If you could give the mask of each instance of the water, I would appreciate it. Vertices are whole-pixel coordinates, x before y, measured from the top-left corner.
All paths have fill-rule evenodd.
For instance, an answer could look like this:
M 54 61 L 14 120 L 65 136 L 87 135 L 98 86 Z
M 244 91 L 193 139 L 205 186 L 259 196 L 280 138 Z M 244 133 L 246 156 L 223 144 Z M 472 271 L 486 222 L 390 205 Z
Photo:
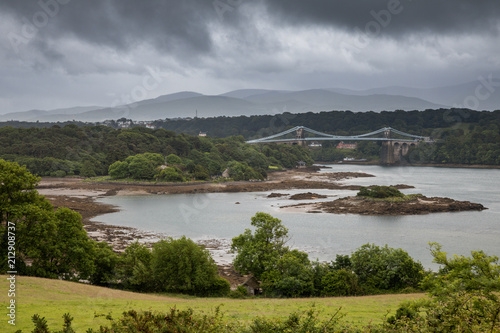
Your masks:
M 246 193 L 218 193 L 210 194 L 110 197 L 102 198 L 102 202 L 120 206 L 121 212 L 99 216 L 94 220 L 115 225 L 128 226 L 178 237 L 184 235 L 193 239 L 231 239 L 250 227 L 250 218 L 258 211 L 266 212 L 281 219 L 283 224 L 288 228 L 291 239 L 288 245 L 310 253 L 310 258 L 325 261 L 335 260 L 335 254 L 348 254 L 367 243 L 404 249 L 427 268 L 435 269 L 428 247 L 428 242 L 437 242 L 443 245 L 443 250 L 450 254 L 469 255 L 470 251 L 483 250 L 490 255 L 500 256 L 500 170 L 455 168 L 361 166 L 355 165 L 331 165 L 332 169 L 323 169 L 322 172 L 356 171 L 374 174 L 376 178 L 358 178 L 341 182 L 345 184 L 374 185 L 388 185 L 403 184 L 414 185 L 415 189 L 404 190 L 405 193 L 421 193 L 427 196 L 440 196 L 480 203 L 490 209 L 480 212 L 443 213 L 413 216 L 366 216 L 304 213 L 278 208 L 298 202 L 281 198 L 266 198 L 272 192 Z M 314 190 L 315 193 L 329 195 L 328 200 L 355 194 L 355 191 Z M 274 192 L 294 194 L 310 191 L 300 190 Z

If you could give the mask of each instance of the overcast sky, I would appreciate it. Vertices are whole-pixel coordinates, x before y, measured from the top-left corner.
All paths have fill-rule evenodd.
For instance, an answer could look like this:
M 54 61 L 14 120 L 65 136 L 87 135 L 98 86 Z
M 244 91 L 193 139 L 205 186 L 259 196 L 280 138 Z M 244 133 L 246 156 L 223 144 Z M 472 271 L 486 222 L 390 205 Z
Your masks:
M 363 89 L 393 85 L 416 87 L 433 87 L 475 81 L 479 76 L 500 75 L 500 0 L 208 0 L 0 0 L 0 113 L 28 110 L 94 105 L 109 106 L 180 91 L 195 91 L 207 94 L 217 94 L 243 88 L 291 89 L 334 88 Z

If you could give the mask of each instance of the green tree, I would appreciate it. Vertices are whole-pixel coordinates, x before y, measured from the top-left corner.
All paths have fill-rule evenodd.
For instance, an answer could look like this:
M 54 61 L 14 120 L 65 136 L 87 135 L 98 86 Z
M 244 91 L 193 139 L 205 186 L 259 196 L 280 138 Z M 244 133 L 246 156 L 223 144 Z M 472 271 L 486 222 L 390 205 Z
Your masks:
M 174 154 L 171 154 L 166 157 L 167 164 L 173 165 L 177 165 L 182 164 L 182 160 L 181 158 Z
M 118 162 L 115 162 L 111 165 L 110 166 L 108 170 L 110 176 L 115 179 L 121 179 L 128 178 L 130 175 L 128 167 L 128 163 L 126 162 L 116 161 Z
M 498 293 L 500 289 L 500 267 L 498 257 L 486 255 L 483 251 L 472 251 L 470 257 L 456 255 L 449 258 L 438 243 L 431 243 L 431 253 L 434 258 L 434 262 L 440 265 L 439 272 L 429 275 L 424 279 L 423 286 L 428 290 L 429 298 L 402 304 L 395 315 L 389 318 L 387 327 L 395 331 L 399 331 L 403 329 L 408 332 L 500 332 L 500 299 Z
M 156 173 L 156 169 L 157 165 L 153 161 L 149 160 L 146 156 L 142 155 L 137 155 L 126 158 L 126 162 L 128 163 L 128 170 L 131 176 L 135 179 L 152 179 Z
M 127 247 L 120 259 L 118 273 L 119 278 L 122 282 L 122 284 L 125 288 L 140 291 L 153 291 L 155 283 L 152 279 L 152 270 L 151 266 L 152 254 L 151 250 L 144 245 L 137 242 L 134 242 Z
M 251 273 L 259 280 L 265 271 L 269 271 L 275 268 L 278 260 L 281 256 L 288 252 L 288 247 L 285 245 L 288 239 L 288 229 L 281 224 L 281 220 L 265 213 L 259 212 L 251 219 L 251 224 L 255 229 L 254 234 L 250 229 L 246 229 L 244 233 L 232 239 L 231 251 L 237 253 L 233 263 L 235 267 L 240 273 L 245 274 Z
M 323 288 L 322 293 L 323 296 L 352 296 L 357 295 L 361 293 L 361 288 L 359 287 L 358 278 L 356 274 L 350 270 L 342 268 L 343 269 L 331 271 L 326 274 L 322 277 L 322 284 Z
M 207 250 L 200 247 L 190 239 L 183 237 L 176 240 L 170 238 L 156 243 L 153 247 L 151 263 L 155 282 L 158 286 L 160 291 L 177 292 L 194 294 L 199 295 L 223 295 L 229 293 L 229 282 L 219 277 L 217 267 Z
M 209 179 L 210 176 L 208 170 L 201 165 L 200 166 L 199 164 L 195 166 L 194 177 L 199 180 L 205 180 Z
M 39 179 L 30 174 L 26 169 L 15 163 L 10 163 L 0 159 L 0 212 L 2 220 L 0 226 L 0 231 L 3 235 L 0 246 L 4 252 L 8 247 L 8 236 L 9 226 L 15 225 L 16 235 L 16 268 L 21 273 L 42 277 L 70 279 L 75 280 L 88 278 L 94 269 L 93 258 L 93 242 L 89 239 L 81 221 L 81 215 L 66 208 L 60 208 L 56 209 L 42 196 L 34 189 Z M 2 271 L 6 271 L 6 254 L 2 259 Z M 29 267 L 24 264 L 28 260 L 32 261 Z
M 265 293 L 273 296 L 300 297 L 311 296 L 314 292 L 314 286 L 313 277 L 314 273 L 310 262 L 306 253 L 305 253 L 295 249 L 286 253 L 277 260 L 275 268 L 267 271 L 262 274 L 262 285 Z
M 92 284 L 96 285 L 105 286 L 111 284 L 116 283 L 116 270 L 119 259 L 118 255 L 114 252 L 112 247 L 108 244 L 104 242 L 95 243 L 94 250 L 94 269 L 89 279 Z
M 181 170 L 176 167 L 166 167 L 165 169 L 161 170 L 158 176 L 158 178 L 164 180 L 168 182 L 181 182 L 185 181 L 185 179 Z
M 409 256 L 407 252 L 401 249 L 396 249 L 390 248 L 386 245 L 385 247 L 380 247 L 373 244 L 365 244 L 357 250 L 351 256 L 352 268 L 354 272 L 359 278 L 360 285 L 369 292 L 375 292 L 378 290 L 398 290 L 409 287 L 417 288 L 425 275 L 424 269 L 421 263 L 415 261 Z
M 80 176 L 85 177 L 94 177 L 96 176 L 95 167 L 93 163 L 91 161 L 87 160 L 82 164 L 82 166 L 80 170 Z

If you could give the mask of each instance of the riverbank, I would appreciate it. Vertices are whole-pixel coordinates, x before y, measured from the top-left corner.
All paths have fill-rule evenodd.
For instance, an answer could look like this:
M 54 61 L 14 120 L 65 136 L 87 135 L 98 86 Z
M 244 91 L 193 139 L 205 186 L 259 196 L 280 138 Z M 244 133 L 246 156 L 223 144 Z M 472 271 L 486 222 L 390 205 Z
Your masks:
M 327 165 L 381 165 L 391 167 L 427 167 L 450 168 L 485 169 L 500 169 L 500 165 L 483 165 L 475 164 L 471 165 L 463 164 L 443 164 L 423 163 L 411 164 L 407 163 L 403 163 L 391 165 L 384 165 L 377 161 L 368 161 L 364 162 L 358 161 L 342 161 L 338 162 L 318 162 L 318 164 Z
M 152 243 L 169 235 L 146 231 L 129 227 L 117 226 L 96 222 L 95 218 L 102 215 L 119 211 L 117 207 L 101 203 L 96 199 L 109 196 L 127 196 L 177 194 L 258 192 L 300 189 L 358 190 L 361 186 L 355 185 L 344 185 L 340 181 L 352 178 L 367 177 L 374 177 L 370 174 L 359 172 L 318 173 L 318 166 L 304 169 L 296 169 L 269 173 L 267 181 L 222 182 L 218 183 L 208 182 L 174 183 L 155 183 L 97 182 L 79 178 L 43 178 L 36 189 L 43 195 L 56 207 L 67 207 L 81 214 L 84 226 L 91 238 L 97 241 L 104 241 L 110 244 L 116 251 L 122 251 L 132 242 Z M 219 258 L 224 258 L 224 262 L 228 260 L 222 254 L 227 252 L 229 244 L 220 240 L 203 240 L 198 242 Z

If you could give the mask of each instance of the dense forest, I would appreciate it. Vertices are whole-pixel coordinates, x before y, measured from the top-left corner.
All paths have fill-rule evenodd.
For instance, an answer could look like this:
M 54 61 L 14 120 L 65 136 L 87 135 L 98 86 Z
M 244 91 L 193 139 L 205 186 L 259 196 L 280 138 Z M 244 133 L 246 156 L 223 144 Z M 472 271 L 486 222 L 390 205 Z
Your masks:
M 157 176 L 168 180 L 173 171 L 180 176 L 180 180 L 187 179 L 206 179 L 212 176 L 221 175 L 227 168 L 234 180 L 247 179 L 265 179 L 268 169 L 293 168 L 299 160 L 309 164 L 313 163 L 308 150 L 297 146 L 273 145 L 264 147 L 245 144 L 243 137 L 213 138 L 185 135 L 162 129 L 153 130 L 141 127 L 129 129 L 115 129 L 104 126 L 91 126 L 79 127 L 73 123 L 62 127 L 57 125 L 47 128 L 20 128 L 6 127 L 0 128 L 0 158 L 24 165 L 32 172 L 41 176 L 55 176 L 78 175 L 86 177 L 106 175 L 111 171 L 116 178 L 153 179 Z M 161 175 L 157 173 L 157 167 L 168 162 L 172 168 L 163 171 Z
M 500 165 L 500 110 L 492 112 L 463 109 L 441 109 L 422 111 L 366 112 L 334 111 L 328 112 L 295 114 L 285 113 L 277 115 L 158 120 L 152 123 L 158 130 L 147 130 L 143 124 L 135 124 L 133 129 L 117 129 L 119 122 L 107 122 L 110 127 L 98 126 L 89 126 L 83 123 L 63 124 L 15 122 L 0 123 L 0 138 L 3 144 L 0 150 L 0 157 L 27 165 L 30 170 L 41 175 L 53 174 L 58 171 L 68 174 L 80 174 L 83 168 L 83 175 L 106 174 L 110 165 L 135 154 L 156 153 L 166 156 L 172 154 L 181 157 L 184 169 L 189 165 L 191 171 L 181 170 L 184 177 L 194 176 L 195 165 L 202 165 L 212 175 L 218 173 L 205 162 L 192 165 L 190 153 L 194 149 L 205 154 L 213 152 L 212 148 L 216 146 L 219 153 L 208 157 L 216 157 L 219 164 L 233 160 L 247 163 L 245 154 L 233 152 L 236 147 L 242 151 L 251 152 L 266 150 L 264 154 L 269 159 L 268 165 L 292 166 L 297 161 L 282 155 L 300 155 L 300 159 L 310 161 L 308 154 L 315 161 L 338 161 L 345 157 L 364 158 L 374 161 L 380 156 L 381 143 L 367 141 L 359 142 L 356 150 L 336 149 L 337 142 L 323 142 L 323 147 L 306 153 L 298 148 L 282 147 L 250 148 L 242 141 L 275 134 L 290 128 L 301 125 L 326 133 L 338 135 L 353 135 L 365 133 L 389 126 L 411 134 L 433 137 L 435 144 L 421 145 L 406 157 L 407 163 L 465 164 Z M 35 159 L 52 158 L 58 159 L 46 166 L 35 165 Z M 220 151 L 224 145 L 232 147 L 234 158 Z M 210 139 L 197 137 L 200 132 L 207 132 Z M 198 175 L 204 175 L 206 171 L 198 168 Z M 60 144 L 67 141 L 68 145 Z

